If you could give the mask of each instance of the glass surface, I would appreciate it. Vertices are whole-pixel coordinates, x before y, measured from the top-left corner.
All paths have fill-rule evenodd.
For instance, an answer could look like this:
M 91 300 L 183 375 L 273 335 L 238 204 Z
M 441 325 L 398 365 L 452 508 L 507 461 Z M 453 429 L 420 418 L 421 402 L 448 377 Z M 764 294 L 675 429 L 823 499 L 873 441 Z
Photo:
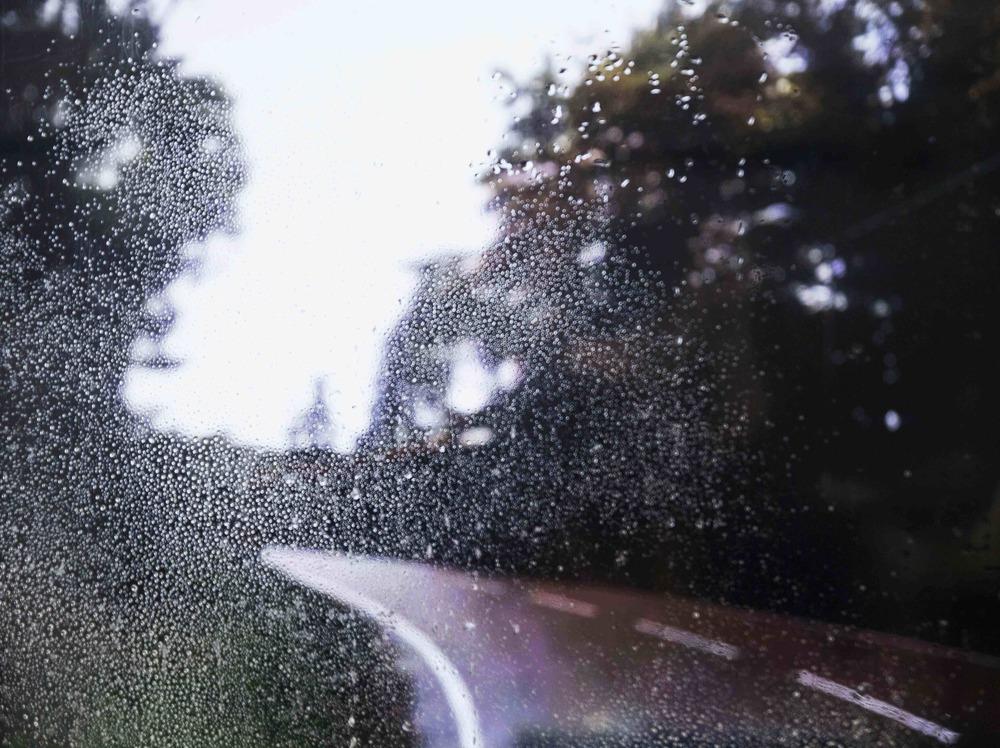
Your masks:
M 1000 5 L 946 0 L 668 0 L 463 3 L 195 2 L 191 0 L 0 0 L 0 725 L 0 746 L 629 746 L 1000 745 L 1000 365 L 995 287 L 1000 277 Z

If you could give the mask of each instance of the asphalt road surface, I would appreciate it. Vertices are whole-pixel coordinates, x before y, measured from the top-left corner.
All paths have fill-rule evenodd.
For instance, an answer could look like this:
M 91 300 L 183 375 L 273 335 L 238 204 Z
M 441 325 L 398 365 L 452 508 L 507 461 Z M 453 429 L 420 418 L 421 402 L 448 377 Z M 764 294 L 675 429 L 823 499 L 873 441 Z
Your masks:
M 493 747 L 696 745 L 1000 745 L 1000 659 L 876 633 L 631 590 L 487 577 L 413 562 L 349 556 L 313 550 L 273 547 L 263 550 L 261 561 L 289 578 L 373 619 L 400 642 L 406 668 L 416 682 L 415 726 L 427 746 Z

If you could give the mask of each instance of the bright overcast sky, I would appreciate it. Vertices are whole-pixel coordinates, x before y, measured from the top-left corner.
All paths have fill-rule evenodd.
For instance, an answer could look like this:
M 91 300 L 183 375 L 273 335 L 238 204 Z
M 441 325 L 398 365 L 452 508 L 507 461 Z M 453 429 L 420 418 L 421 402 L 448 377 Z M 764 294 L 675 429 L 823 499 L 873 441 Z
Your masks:
M 235 100 L 235 122 L 246 149 L 251 178 L 241 197 L 241 233 L 209 242 L 200 274 L 182 277 L 169 290 L 179 318 L 165 349 L 184 364 L 169 371 L 132 370 L 124 388 L 130 404 L 160 428 L 200 435 L 222 432 L 243 443 L 283 448 L 291 422 L 311 401 L 316 378 L 326 379 L 328 405 L 339 428 L 338 447 L 347 450 L 367 425 L 382 344 L 415 285 L 414 263 L 439 252 L 476 251 L 491 237 L 492 221 L 481 209 L 486 194 L 474 182 L 474 168 L 497 143 L 509 116 L 492 73 L 499 68 L 526 77 L 549 57 L 582 56 L 628 40 L 631 29 L 651 22 L 662 0 L 613 3 L 590 0 L 510 0 L 500 3 L 446 1 L 341 3 L 328 0 L 285 0 L 281 3 L 186 0 L 173 7 L 160 49 L 184 60 L 184 72 L 216 77 Z

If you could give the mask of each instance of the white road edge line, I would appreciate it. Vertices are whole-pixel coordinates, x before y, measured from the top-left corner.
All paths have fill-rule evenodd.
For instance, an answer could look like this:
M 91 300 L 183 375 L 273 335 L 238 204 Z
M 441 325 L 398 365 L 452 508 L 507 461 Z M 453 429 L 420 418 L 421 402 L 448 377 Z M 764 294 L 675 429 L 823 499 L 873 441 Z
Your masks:
M 734 660 L 739 657 L 740 651 L 738 647 L 721 641 L 707 638 L 691 632 L 644 618 L 638 618 L 635 623 L 634 627 L 636 631 L 724 658 L 728 660 Z
M 454 719 L 461 748 L 482 748 L 484 743 L 471 691 L 454 665 L 431 638 L 409 621 L 382 604 L 367 597 L 346 585 L 339 584 L 317 568 L 314 558 L 320 553 L 268 547 L 260 555 L 262 563 L 303 585 L 356 609 L 373 619 L 386 630 L 392 633 L 414 650 L 429 668 L 441 687 Z
M 530 600 L 536 605 L 587 618 L 594 618 L 598 613 L 598 606 L 588 602 L 571 598 L 564 595 L 537 590 L 530 592 Z
M 855 690 L 807 671 L 801 669 L 797 675 L 797 682 L 805 686 L 855 705 L 873 713 L 889 718 L 925 735 L 932 737 L 945 744 L 954 744 L 960 739 L 960 734 L 936 723 L 913 714 L 893 705 L 870 696 L 859 693 Z

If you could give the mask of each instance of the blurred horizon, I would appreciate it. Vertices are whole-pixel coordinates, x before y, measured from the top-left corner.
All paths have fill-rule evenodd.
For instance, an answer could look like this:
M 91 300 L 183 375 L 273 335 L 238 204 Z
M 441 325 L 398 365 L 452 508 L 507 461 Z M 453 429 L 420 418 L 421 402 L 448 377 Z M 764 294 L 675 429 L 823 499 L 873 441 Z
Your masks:
M 419 264 L 442 254 L 479 254 L 496 232 L 495 218 L 484 209 L 488 192 L 476 177 L 510 124 L 510 79 L 525 81 L 548 63 L 563 68 L 568 83 L 585 69 L 585 56 L 627 44 L 634 30 L 650 23 L 662 9 L 661 1 L 530 3 L 517 1 L 498 14 L 483 6 L 422 5 L 384 17 L 376 3 L 340 9 L 317 0 L 297 0 L 279 7 L 237 3 L 162 3 L 162 55 L 180 59 L 183 72 L 217 80 L 234 100 L 234 119 L 250 174 L 241 196 L 238 231 L 187 249 L 198 265 L 172 282 L 164 295 L 177 319 L 160 347 L 171 368 L 130 367 L 122 391 L 130 408 L 160 430 L 195 436 L 223 435 L 243 445 L 282 449 L 291 446 L 294 422 L 312 406 L 316 383 L 322 381 L 336 450 L 349 452 L 370 423 L 376 378 L 385 340 L 417 286 Z M 482 375 L 471 358 L 455 371 L 464 402 L 484 401 Z M 439 20 L 415 35 L 408 30 L 430 14 Z

